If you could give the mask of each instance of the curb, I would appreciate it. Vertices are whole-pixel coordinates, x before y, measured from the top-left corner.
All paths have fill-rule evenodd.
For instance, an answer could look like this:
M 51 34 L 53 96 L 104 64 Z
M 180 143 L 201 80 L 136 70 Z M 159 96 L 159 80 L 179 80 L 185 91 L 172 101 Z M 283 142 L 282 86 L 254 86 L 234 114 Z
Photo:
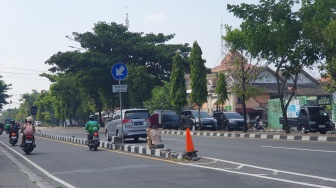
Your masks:
M 206 136 L 227 137 L 244 138 L 265 139 L 283 140 L 298 141 L 319 141 L 332 142 L 336 142 L 336 136 L 335 131 L 330 134 L 335 134 L 335 136 L 323 136 L 319 135 L 315 136 L 305 135 L 279 135 L 282 134 L 286 134 L 281 130 L 262 130 L 264 131 L 259 131 L 251 133 L 234 133 L 228 132 L 230 133 L 224 132 L 206 132 L 192 131 L 190 132 L 192 136 Z M 186 133 L 185 131 L 175 130 L 161 130 L 161 134 L 164 135 L 185 135 Z M 84 130 L 84 128 L 82 127 L 61 127 L 59 128 L 68 129 L 75 129 Z M 104 132 L 106 128 L 100 128 L 100 131 Z M 266 134 L 268 133 L 274 133 L 272 134 Z
M 111 142 L 105 141 L 101 141 L 99 147 L 111 150 L 116 150 L 133 153 L 151 156 L 153 157 L 157 157 L 169 159 L 182 160 L 185 158 L 185 154 L 183 153 L 174 152 L 169 149 L 150 149 L 147 147 L 142 146 L 130 145 L 114 144 Z M 85 145 L 87 144 L 87 139 L 76 138 L 61 136 L 42 134 L 44 133 L 35 133 L 36 136 L 55 140 L 59 140 L 67 142 Z

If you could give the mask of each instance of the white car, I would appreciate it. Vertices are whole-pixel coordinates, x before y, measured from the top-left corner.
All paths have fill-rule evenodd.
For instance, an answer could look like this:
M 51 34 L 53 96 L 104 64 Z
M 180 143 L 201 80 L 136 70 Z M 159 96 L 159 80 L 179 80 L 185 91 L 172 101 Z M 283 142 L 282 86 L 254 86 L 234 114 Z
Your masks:
M 111 120 L 106 124 L 105 134 L 106 138 L 106 140 L 111 141 L 112 136 L 123 136 L 125 140 L 127 138 L 132 138 L 136 141 L 138 141 L 141 136 L 141 138 L 145 138 L 147 137 L 147 133 L 146 128 L 147 130 L 150 125 L 150 115 L 148 110 L 146 109 L 124 109 L 121 111 L 119 110 L 113 113 Z M 122 120 L 121 117 L 121 112 L 122 114 Z M 120 133 L 123 131 L 123 134 Z

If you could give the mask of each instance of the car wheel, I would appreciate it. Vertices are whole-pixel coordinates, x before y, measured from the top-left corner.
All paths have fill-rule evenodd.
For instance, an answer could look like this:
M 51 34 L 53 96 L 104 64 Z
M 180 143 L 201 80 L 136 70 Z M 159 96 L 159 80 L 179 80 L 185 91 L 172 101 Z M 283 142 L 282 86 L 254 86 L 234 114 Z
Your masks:
M 162 126 L 162 130 L 165 130 L 165 127 L 163 123 Z
M 139 137 L 134 137 L 134 139 L 133 137 L 134 141 L 137 141 L 135 142 L 139 141 Z
M 301 126 L 301 130 L 300 128 L 301 132 L 301 134 L 307 134 L 307 132 L 305 128 L 305 126 Z
M 326 134 L 327 131 L 320 131 L 321 134 Z

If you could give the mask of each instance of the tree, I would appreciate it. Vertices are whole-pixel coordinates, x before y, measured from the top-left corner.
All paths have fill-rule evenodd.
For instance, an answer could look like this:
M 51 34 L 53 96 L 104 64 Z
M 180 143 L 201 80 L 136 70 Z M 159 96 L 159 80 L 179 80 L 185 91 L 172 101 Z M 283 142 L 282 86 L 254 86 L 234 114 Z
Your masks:
M 240 27 L 245 37 L 244 43 L 248 52 L 254 57 L 264 58 L 269 64 L 273 64 L 276 68 L 277 87 L 283 118 L 284 116 L 284 128 L 286 133 L 290 133 L 289 129 L 287 115 L 287 108 L 291 100 L 295 94 L 298 76 L 302 69 L 311 67 L 318 59 L 317 55 L 319 52 L 315 46 L 314 42 L 308 38 L 303 29 L 302 19 L 300 19 L 298 9 L 297 13 L 293 11 L 293 7 L 296 1 L 292 0 L 280 0 L 277 2 L 274 0 L 271 1 L 261 0 L 259 5 L 250 5 L 243 3 L 240 5 L 228 5 L 227 7 L 229 11 L 234 13 L 235 16 L 244 19 Z M 288 80 L 293 80 L 293 85 L 289 89 L 288 85 Z M 285 77 L 284 81 L 281 80 Z
M 174 105 L 172 103 L 169 95 L 167 95 L 170 91 L 170 90 L 172 83 L 164 81 L 164 85 L 162 86 L 155 86 L 153 90 L 152 91 L 152 98 L 144 102 L 144 106 L 151 112 L 154 112 L 154 110 L 176 110 Z
M 131 105 L 133 107 L 138 107 L 142 108 L 143 106 L 143 102 L 149 99 L 150 99 L 151 95 L 150 95 L 152 87 L 152 80 L 149 73 L 147 71 L 146 67 L 140 66 L 130 66 L 128 67 L 129 71 L 129 74 L 126 79 L 126 81 L 128 85 L 128 95 L 130 99 Z
M 320 68 L 321 76 L 325 78 L 328 77 L 332 79 L 330 83 L 327 86 L 327 90 L 330 92 L 334 92 L 336 89 L 335 81 L 336 79 L 336 19 L 335 11 L 336 7 L 336 1 L 332 0 L 317 0 L 313 1 L 309 0 L 302 0 L 302 7 L 299 13 L 301 19 L 303 23 L 303 33 L 308 39 L 312 41 L 315 49 L 320 52 L 319 56 L 322 61 L 319 67 Z
M 223 110 L 223 106 L 226 102 L 227 99 L 228 101 L 227 85 L 225 75 L 223 73 L 219 73 L 218 77 L 218 81 L 216 85 L 216 89 L 215 92 L 218 96 L 217 103 L 217 108 L 219 104 L 220 105 L 222 106 L 222 112 L 224 109 Z
M 5 83 L 2 79 L 1 81 L 2 76 L 0 76 L 0 109 L 2 109 L 4 105 L 8 104 L 9 103 L 5 100 L 10 97 L 8 94 L 6 94 L 9 89 L 12 89 L 10 88 L 11 84 L 5 84 Z
M 233 30 L 228 26 L 226 26 L 226 36 L 223 36 L 223 39 L 226 41 L 229 48 L 234 48 L 230 50 L 230 54 L 233 60 L 228 66 L 232 67 L 231 75 L 235 81 L 235 83 L 232 88 L 233 93 L 237 94 L 237 97 L 241 98 L 242 106 L 242 112 L 244 119 L 244 127 L 243 131 L 247 132 L 248 127 L 247 124 L 246 101 L 259 95 L 263 92 L 263 88 L 258 87 L 253 85 L 253 83 L 257 78 L 261 70 L 258 66 L 259 64 L 259 58 L 255 59 L 247 50 L 245 42 L 246 38 L 244 32 L 237 29 Z M 255 61 L 255 63 L 252 62 Z
M 190 60 L 191 76 L 190 74 L 191 82 L 191 88 L 192 90 L 190 96 L 191 102 L 195 103 L 198 107 L 199 121 L 199 129 L 202 130 L 200 112 L 200 110 L 202 106 L 207 100 L 207 95 L 208 95 L 206 83 L 207 83 L 206 76 L 207 71 L 205 65 L 205 60 L 202 59 L 202 51 L 197 42 L 196 40 L 193 44 L 192 50 L 190 54 Z
M 170 78 L 171 82 L 169 91 L 171 102 L 173 106 L 178 106 L 179 108 L 178 114 L 180 114 L 182 110 L 182 106 L 183 106 L 187 104 L 187 97 L 186 86 L 185 73 L 182 62 L 182 58 L 179 52 L 177 52 L 174 57 L 173 59 L 172 72 Z
M 190 52 L 190 48 L 187 44 L 164 44 L 174 38 L 174 34 L 168 35 L 164 35 L 160 33 L 156 35 L 152 33 L 147 34 L 130 32 L 126 26 L 114 23 L 108 24 L 104 22 L 99 22 L 94 25 L 93 31 L 83 33 L 73 32 L 73 36 L 68 36 L 68 38 L 79 43 L 83 51 L 75 50 L 77 51 L 59 52 L 50 57 L 45 63 L 53 66 L 48 70 L 52 73 L 57 73 L 72 74 L 76 79 L 76 86 L 80 92 L 81 97 L 82 96 L 89 100 L 81 101 L 86 103 L 86 107 L 93 107 L 93 111 L 101 113 L 102 110 L 111 104 L 110 100 L 113 95 L 111 89 L 111 85 L 118 85 L 117 80 L 113 79 L 111 75 L 111 69 L 114 64 L 121 61 L 129 66 L 133 66 L 135 71 L 139 67 L 147 75 L 141 75 L 146 77 L 145 83 L 147 94 L 151 91 L 154 85 L 162 85 L 162 80 L 169 80 L 171 69 L 171 61 L 177 49 L 180 49 L 186 53 Z M 150 95 L 141 95 L 142 99 L 132 93 L 132 95 L 123 95 L 123 106 L 130 106 L 131 100 L 137 105 L 141 106 L 142 102 L 150 98 Z M 139 88 L 135 83 L 139 81 L 127 79 L 126 84 L 132 85 Z M 189 65 L 184 62 L 186 68 Z M 134 72 L 134 76 L 139 73 Z M 135 79 L 141 78 L 139 75 Z M 146 79 L 150 77 L 150 82 Z M 101 114 L 99 116 L 101 123 Z

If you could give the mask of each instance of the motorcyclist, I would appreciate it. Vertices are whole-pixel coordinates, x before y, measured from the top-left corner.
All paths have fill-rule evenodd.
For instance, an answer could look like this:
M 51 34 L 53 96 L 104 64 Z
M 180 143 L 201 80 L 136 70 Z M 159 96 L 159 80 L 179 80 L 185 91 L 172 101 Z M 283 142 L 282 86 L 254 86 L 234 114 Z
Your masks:
M 30 115 L 25 121 L 26 122 L 23 126 L 22 130 L 21 131 L 23 134 L 20 147 L 23 147 L 24 143 L 24 139 L 25 140 L 27 135 L 32 135 L 34 135 L 35 131 L 35 128 L 33 124 L 33 119 Z M 33 136 L 33 144 L 35 148 L 36 146 L 35 141 L 35 137 Z
M 4 125 L 1 121 L 0 123 L 0 129 L 3 130 L 4 130 Z
M 96 121 L 95 120 L 94 115 L 90 115 L 89 117 L 89 121 L 85 124 L 85 129 L 87 132 L 87 138 L 88 144 L 89 146 L 89 141 L 91 140 L 93 132 L 98 131 L 100 127 L 99 123 Z
M 10 125 L 10 123 L 6 123 L 5 126 L 4 130 L 5 130 L 7 134 L 9 133 Z
M 19 134 L 18 133 L 20 128 L 14 120 L 11 120 L 9 129 L 8 133 L 9 131 L 9 140 L 11 137 L 13 132 L 15 132 L 17 136 L 17 139 L 19 139 Z
M 258 115 L 255 119 L 255 128 L 258 130 L 262 128 L 261 121 L 260 123 L 260 118 Z

